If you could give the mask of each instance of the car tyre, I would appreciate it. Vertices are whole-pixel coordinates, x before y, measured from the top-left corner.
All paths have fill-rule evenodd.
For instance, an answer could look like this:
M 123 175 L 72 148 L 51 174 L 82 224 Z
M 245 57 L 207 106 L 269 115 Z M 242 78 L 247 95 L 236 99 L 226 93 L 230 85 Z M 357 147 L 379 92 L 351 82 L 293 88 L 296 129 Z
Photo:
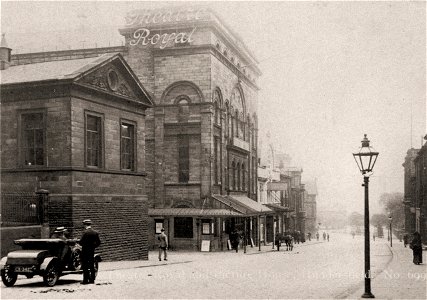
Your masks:
M 3 270 L 1 270 L 1 275 L 2 281 L 6 287 L 10 287 L 14 285 L 17 279 L 17 274 L 13 271 L 11 270 L 10 266 L 7 266 L 7 264 Z
M 49 287 L 53 287 L 57 282 L 59 278 L 59 270 L 56 264 L 52 263 L 51 265 L 50 263 L 46 270 L 44 275 L 43 276 L 44 284 Z

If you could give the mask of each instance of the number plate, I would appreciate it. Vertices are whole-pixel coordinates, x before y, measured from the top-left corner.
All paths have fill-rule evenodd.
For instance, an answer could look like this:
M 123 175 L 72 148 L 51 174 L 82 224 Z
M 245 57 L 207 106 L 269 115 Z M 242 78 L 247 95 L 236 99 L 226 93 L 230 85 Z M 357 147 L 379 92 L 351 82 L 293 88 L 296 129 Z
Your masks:
M 31 266 L 15 266 L 15 272 L 19 272 L 32 273 L 33 271 L 33 267 Z

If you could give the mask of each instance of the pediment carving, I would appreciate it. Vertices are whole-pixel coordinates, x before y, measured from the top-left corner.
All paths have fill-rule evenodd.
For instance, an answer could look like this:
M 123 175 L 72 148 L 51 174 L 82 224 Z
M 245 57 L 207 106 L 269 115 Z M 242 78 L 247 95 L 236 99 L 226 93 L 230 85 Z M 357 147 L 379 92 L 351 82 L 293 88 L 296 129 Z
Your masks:
M 88 74 L 79 80 L 78 82 L 86 85 L 93 86 L 97 88 L 105 91 L 109 93 L 127 97 L 137 99 L 135 94 L 126 80 L 115 67 L 111 65 L 108 65 Z

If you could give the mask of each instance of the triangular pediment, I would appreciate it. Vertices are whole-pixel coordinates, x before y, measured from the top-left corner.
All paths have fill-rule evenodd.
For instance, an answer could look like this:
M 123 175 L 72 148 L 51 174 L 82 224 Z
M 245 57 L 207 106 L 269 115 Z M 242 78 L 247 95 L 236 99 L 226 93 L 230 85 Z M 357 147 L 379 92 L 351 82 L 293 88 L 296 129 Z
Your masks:
M 152 106 L 152 101 L 150 96 L 144 88 L 142 84 L 126 62 L 120 54 L 110 55 L 104 58 L 106 59 L 95 60 L 100 63 L 93 65 L 74 79 L 74 82 L 80 85 L 122 98 L 148 106 Z

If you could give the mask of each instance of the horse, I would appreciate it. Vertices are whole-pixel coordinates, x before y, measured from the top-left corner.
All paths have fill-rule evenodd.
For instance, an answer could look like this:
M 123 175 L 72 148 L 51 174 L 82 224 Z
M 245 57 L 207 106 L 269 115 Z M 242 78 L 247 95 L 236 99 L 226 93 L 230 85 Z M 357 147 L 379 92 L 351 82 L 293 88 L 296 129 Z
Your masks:
M 288 251 L 292 251 L 293 249 L 293 239 L 291 235 L 290 234 L 286 234 L 285 236 L 284 234 L 284 241 L 286 245 L 286 250 Z

